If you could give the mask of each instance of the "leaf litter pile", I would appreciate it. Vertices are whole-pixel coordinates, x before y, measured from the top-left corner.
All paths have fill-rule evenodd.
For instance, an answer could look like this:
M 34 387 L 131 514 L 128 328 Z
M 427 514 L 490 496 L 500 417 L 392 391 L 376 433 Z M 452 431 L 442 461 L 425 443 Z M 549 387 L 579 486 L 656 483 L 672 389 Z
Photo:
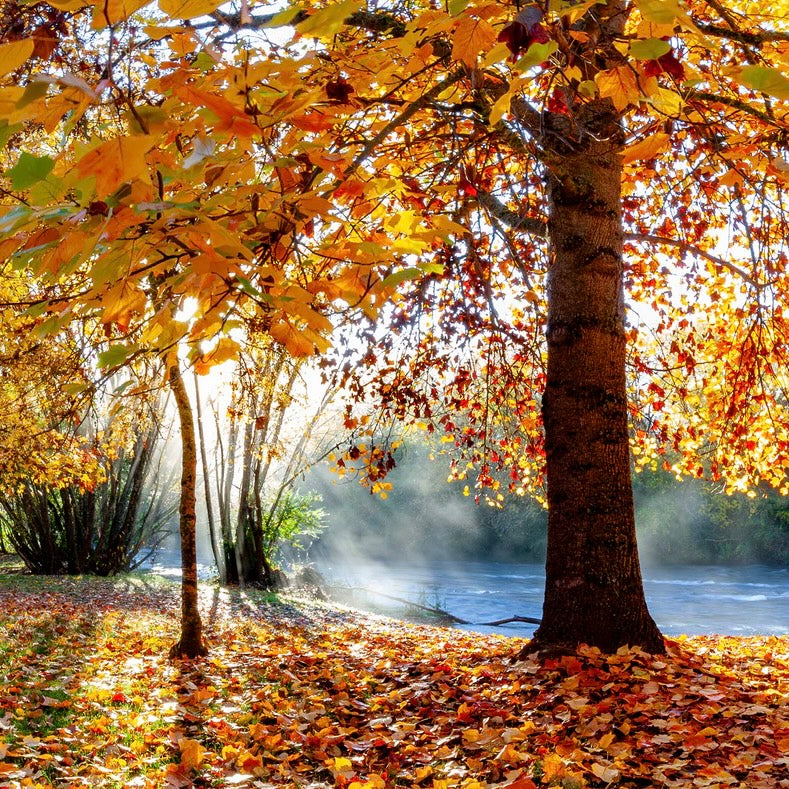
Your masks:
M 668 641 L 668 655 L 657 657 L 624 648 L 614 656 L 583 648 L 576 656 L 550 660 L 516 659 L 524 640 L 407 624 L 311 602 L 203 587 L 201 594 L 210 657 L 199 661 L 168 662 L 166 655 L 178 632 L 178 589 L 173 585 L 146 580 L 0 578 L 0 787 L 343 787 L 353 789 L 392 787 L 512 787 L 789 787 L 789 638 L 694 637 Z

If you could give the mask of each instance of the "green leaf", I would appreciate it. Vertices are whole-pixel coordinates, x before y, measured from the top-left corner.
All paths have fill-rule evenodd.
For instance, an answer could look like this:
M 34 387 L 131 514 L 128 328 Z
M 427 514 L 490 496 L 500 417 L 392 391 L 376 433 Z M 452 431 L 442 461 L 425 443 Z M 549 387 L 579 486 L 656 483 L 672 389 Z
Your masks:
M 131 386 L 132 382 L 131 380 L 127 380 L 116 387 L 113 391 L 113 395 L 119 396 L 125 392 L 125 390 Z
M 579 94 L 587 98 L 595 98 L 597 91 L 597 86 L 594 80 L 583 80 L 578 86 L 578 90 Z
M 4 147 L 11 136 L 23 128 L 23 124 L 17 124 L 9 125 L 6 119 L 0 120 L 0 148 Z
M 61 331 L 65 325 L 74 319 L 68 310 L 62 314 L 50 316 L 32 329 L 31 335 L 40 339 L 44 339 Z
M 29 187 L 33 184 L 44 179 L 50 173 L 54 166 L 54 161 L 49 157 L 35 157 L 23 151 L 16 166 L 7 171 L 6 175 L 10 178 L 12 185 L 15 190 L 23 190 Z
M 558 45 L 556 41 L 552 40 L 545 43 L 533 43 L 529 48 L 524 56 L 517 61 L 516 68 L 524 72 L 545 61 L 558 49 Z
M 445 264 L 433 262 L 423 262 L 418 264 L 419 269 L 423 272 L 427 274 L 442 274 L 445 268 L 444 265 Z
M 270 298 L 255 287 L 252 284 L 249 280 L 237 275 L 236 280 L 243 291 L 254 298 L 266 301 L 270 300 Z
M 21 98 L 17 101 L 16 106 L 18 109 L 22 109 L 30 104 L 46 95 L 50 86 L 48 82 L 43 80 L 39 81 L 34 81 L 27 85 Z
M 678 0 L 636 0 L 636 4 L 645 20 L 658 24 L 672 24 L 677 17 L 682 15 Z
M 263 28 L 275 28 L 290 25 L 296 17 L 303 13 L 304 10 L 302 6 L 295 5 L 287 7 L 283 10 L 275 14 L 267 21 L 260 26 Z
M 630 54 L 636 60 L 656 60 L 671 50 L 671 46 L 668 42 L 658 38 L 648 38 L 650 39 L 636 40 L 632 41 L 630 45 Z
M 329 38 L 335 35 L 343 26 L 347 18 L 362 7 L 363 0 L 345 0 L 339 3 L 333 3 L 315 12 L 297 26 L 298 31 L 303 35 L 313 35 L 320 38 Z
M 63 391 L 68 395 L 72 395 L 73 396 L 81 394 L 89 388 L 89 384 L 83 383 L 71 383 L 67 384 L 63 387 Z
M 469 5 L 469 0 L 449 0 L 448 7 L 449 12 L 451 16 L 456 16 L 462 12 Z
M 763 92 L 781 99 L 789 99 L 789 78 L 777 69 L 755 65 L 749 65 L 736 70 L 732 76 L 744 85 L 754 90 Z
M 137 350 L 133 347 L 117 344 L 111 346 L 106 350 L 98 354 L 98 366 L 101 368 L 115 367 L 121 365 Z
M 419 268 L 409 267 L 395 272 L 387 276 L 382 283 L 383 287 L 392 287 L 402 283 L 403 282 L 417 280 L 423 277 L 425 273 Z

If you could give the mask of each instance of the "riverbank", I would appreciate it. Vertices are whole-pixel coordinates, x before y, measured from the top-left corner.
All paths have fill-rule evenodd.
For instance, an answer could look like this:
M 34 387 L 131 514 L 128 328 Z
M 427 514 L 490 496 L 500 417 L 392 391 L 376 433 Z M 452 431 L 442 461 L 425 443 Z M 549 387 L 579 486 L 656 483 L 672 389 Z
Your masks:
M 201 587 L 201 605 L 211 654 L 203 661 L 170 663 L 165 656 L 178 631 L 178 586 L 152 575 L 114 579 L 38 578 L 0 573 L 0 780 L 3 787 L 304 787 L 427 787 L 431 788 L 532 787 L 789 787 L 789 638 L 682 638 L 669 641 L 669 655 L 657 659 L 632 649 L 610 657 L 585 649 L 575 657 L 549 661 L 515 660 L 525 640 L 413 625 L 315 601 Z

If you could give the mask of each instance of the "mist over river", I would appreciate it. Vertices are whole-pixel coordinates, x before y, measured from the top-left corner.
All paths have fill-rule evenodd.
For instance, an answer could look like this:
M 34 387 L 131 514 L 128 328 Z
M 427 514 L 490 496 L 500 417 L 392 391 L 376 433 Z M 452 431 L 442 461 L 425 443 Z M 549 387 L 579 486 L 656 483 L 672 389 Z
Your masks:
M 544 588 L 544 567 L 536 564 L 514 564 L 482 561 L 434 562 L 404 565 L 385 563 L 344 563 L 325 559 L 317 567 L 330 582 L 373 591 L 355 593 L 354 603 L 359 607 L 372 606 L 396 616 L 402 614 L 403 605 L 384 596 L 397 597 L 446 611 L 459 618 L 477 623 L 517 616 L 540 618 Z M 682 566 L 645 568 L 644 583 L 650 611 L 664 634 L 789 635 L 789 569 L 758 566 Z M 463 629 L 522 636 L 530 636 L 536 626 L 523 623 L 511 623 L 503 626 L 462 625 Z
M 517 616 L 540 619 L 544 589 L 544 566 L 537 564 L 484 561 L 414 562 L 398 564 L 356 556 L 353 560 L 323 555 L 314 564 L 336 596 L 356 607 L 378 611 L 396 617 L 405 617 L 410 613 L 404 600 L 445 611 L 468 622 L 481 623 Z M 646 595 L 651 613 L 664 635 L 695 634 L 748 635 L 789 635 L 789 568 L 750 565 L 746 566 L 670 566 L 648 567 L 643 570 Z M 180 557 L 176 551 L 160 551 L 155 561 L 147 564 L 147 570 L 171 577 L 180 577 Z M 530 637 L 535 625 L 517 622 L 494 627 L 481 625 L 456 625 L 469 630 Z M 209 556 L 200 552 L 199 576 L 204 579 L 216 578 L 216 573 Z M 349 599 L 344 592 L 345 586 L 354 590 Z

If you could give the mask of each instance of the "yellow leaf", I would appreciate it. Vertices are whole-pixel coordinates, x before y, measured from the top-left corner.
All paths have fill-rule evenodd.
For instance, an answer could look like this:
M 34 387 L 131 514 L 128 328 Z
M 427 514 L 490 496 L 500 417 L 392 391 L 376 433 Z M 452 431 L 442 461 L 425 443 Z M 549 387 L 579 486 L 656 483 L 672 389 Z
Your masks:
M 239 350 L 239 343 L 229 338 L 221 338 L 215 347 L 199 358 L 195 363 L 195 371 L 199 374 L 204 375 L 214 366 L 221 364 L 226 361 L 236 358 Z
M 507 744 L 495 757 L 496 760 L 506 764 L 515 765 L 523 761 L 525 757 L 511 744 Z
M 315 354 L 315 348 L 314 343 L 297 330 L 287 321 L 279 321 L 270 328 L 269 332 L 274 339 L 286 348 L 287 351 L 295 358 L 310 356 Z
M 617 769 L 606 767 L 597 763 L 591 764 L 591 770 L 597 778 L 607 783 L 611 783 L 618 780 L 620 774 Z
M 623 163 L 627 164 L 636 161 L 644 160 L 652 158 L 658 153 L 666 149 L 670 139 L 669 135 L 662 133 L 657 133 L 627 147 L 624 151 L 622 157 Z
M 458 25 L 454 33 L 452 55 L 453 59 L 460 60 L 470 68 L 475 66 L 478 55 L 492 45 L 496 39 L 496 33 L 490 24 L 483 20 L 469 16 L 465 16 Z
M 594 77 L 596 82 L 601 98 L 610 97 L 616 109 L 620 111 L 626 108 L 629 104 L 637 103 L 640 97 L 640 90 L 634 73 L 628 65 L 618 67 L 600 72 Z
M 332 761 L 332 765 L 330 768 L 334 773 L 339 773 L 351 771 L 353 767 L 351 760 L 345 757 L 335 757 Z
M 75 168 L 81 177 L 96 176 L 96 192 L 98 196 L 106 196 L 115 191 L 122 184 L 138 178 L 148 179 L 148 171 L 145 155 L 153 146 L 154 138 L 144 135 L 121 137 L 102 143 L 80 159 Z
M 639 9 L 643 18 L 648 21 L 660 24 L 669 24 L 673 22 L 677 16 L 682 13 L 678 0 L 636 0 L 636 5 Z
M 606 749 L 615 740 L 615 736 L 612 732 L 608 732 L 599 738 L 598 744 L 601 748 Z
M 697 29 L 691 18 L 678 0 L 636 0 L 635 2 L 644 20 L 660 25 L 673 25 L 676 19 L 687 29 Z
M 0 45 L 0 76 L 4 76 L 16 70 L 20 66 L 32 55 L 34 47 L 34 42 L 32 38 L 15 41 Z
M 185 771 L 189 771 L 198 768 L 203 760 L 206 750 L 199 741 L 193 739 L 185 738 L 180 741 L 181 759 L 181 764 Z
M 571 24 L 581 18 L 591 8 L 596 5 L 601 4 L 605 0 L 587 0 L 587 2 L 568 4 L 571 7 L 563 7 L 562 12 L 564 16 L 565 14 Z
M 565 776 L 566 772 L 565 766 L 560 756 L 554 752 L 545 756 L 542 763 L 543 771 L 543 781 L 549 783 L 557 779 Z
M 495 127 L 505 114 L 509 112 L 511 102 L 513 95 L 513 91 L 508 91 L 501 96 L 500 96 L 492 106 L 489 117 L 489 125 L 491 128 Z
M 775 68 L 756 65 L 751 65 L 732 70 L 731 75 L 744 85 L 754 90 L 763 92 L 784 100 L 789 99 L 789 78 L 781 71 Z
M 107 26 L 113 25 L 128 18 L 132 14 L 150 2 L 150 0 L 93 0 L 92 4 L 94 8 L 92 27 L 97 30 Z
M 650 94 L 647 100 L 657 111 L 665 115 L 674 116 L 679 115 L 684 103 L 682 98 L 679 94 L 672 90 L 658 87 L 656 91 Z
M 326 7 L 315 12 L 297 26 L 297 30 L 303 35 L 311 35 L 321 38 L 332 37 L 342 28 L 346 19 L 353 13 L 360 9 L 363 4 L 363 0 L 344 0 L 344 2 L 332 3 Z
M 188 19 L 205 15 L 212 13 L 222 2 L 222 0 L 159 0 L 159 7 L 162 12 L 175 19 Z

